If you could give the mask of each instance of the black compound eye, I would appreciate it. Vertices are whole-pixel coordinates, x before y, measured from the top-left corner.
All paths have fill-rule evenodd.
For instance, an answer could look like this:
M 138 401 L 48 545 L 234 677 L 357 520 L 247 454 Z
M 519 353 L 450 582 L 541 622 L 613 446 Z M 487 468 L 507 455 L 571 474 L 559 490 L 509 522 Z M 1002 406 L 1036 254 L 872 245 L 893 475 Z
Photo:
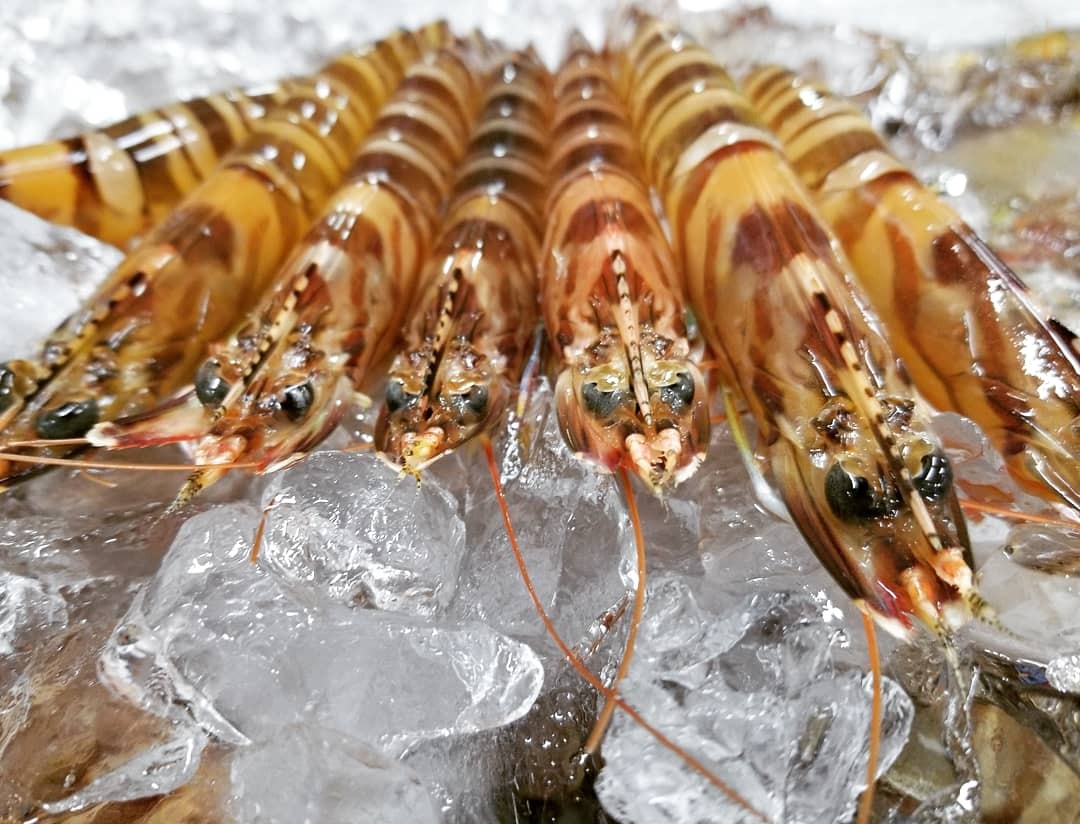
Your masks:
M 835 463 L 828 472 L 825 481 L 825 491 L 826 499 L 834 514 L 842 520 L 851 521 L 874 518 L 882 514 L 885 509 L 865 477 L 849 473 L 839 463 Z
M 388 410 L 392 413 L 397 411 L 405 407 L 415 404 L 419 399 L 418 395 L 405 392 L 402 382 L 398 380 L 391 380 L 387 386 L 385 399 Z
M 615 391 L 602 391 L 596 382 L 586 382 L 582 388 L 582 396 L 587 409 L 597 417 L 609 417 L 619 405 L 621 392 Z
M 8 408 L 15 399 L 15 373 L 5 364 L 0 366 L 0 413 Z
M 918 492 L 929 501 L 936 501 L 947 495 L 953 483 L 953 475 L 950 461 L 942 454 L 935 452 L 922 456 L 920 472 L 912 479 Z
M 64 403 L 57 407 L 44 411 L 38 415 L 35 423 L 38 434 L 43 438 L 52 439 L 64 439 L 81 437 L 97 423 L 99 415 L 99 409 L 95 400 L 89 399 L 82 401 Z
M 310 383 L 305 381 L 285 388 L 282 394 L 281 403 L 281 409 L 291 421 L 298 420 L 307 414 L 314 400 L 314 393 Z
M 695 393 L 694 379 L 688 372 L 680 372 L 675 383 L 660 388 L 659 394 L 662 401 L 674 409 L 690 405 L 693 401 Z
M 195 378 L 195 389 L 198 399 L 205 407 L 216 408 L 222 403 L 229 391 L 231 385 L 220 376 L 220 364 L 213 360 L 207 360 L 198 368 Z
M 487 411 L 489 396 L 486 387 L 479 385 L 474 385 L 467 392 L 453 396 L 453 402 L 463 410 L 466 410 L 478 416 L 482 416 Z

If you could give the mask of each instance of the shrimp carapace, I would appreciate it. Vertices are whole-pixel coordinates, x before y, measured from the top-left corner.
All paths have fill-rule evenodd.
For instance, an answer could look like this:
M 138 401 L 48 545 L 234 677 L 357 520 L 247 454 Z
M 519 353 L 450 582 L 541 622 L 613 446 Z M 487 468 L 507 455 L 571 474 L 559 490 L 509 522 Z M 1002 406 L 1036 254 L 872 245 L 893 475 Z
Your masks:
M 51 222 L 69 226 L 121 248 L 162 221 L 183 197 L 214 170 L 220 158 L 249 135 L 256 121 L 263 119 L 269 110 L 287 98 L 292 80 L 245 89 L 240 88 L 142 111 L 118 122 L 68 138 L 0 151 L 0 197 Z
M 0 442 L 80 437 L 96 424 L 147 412 L 191 382 L 208 343 L 227 333 L 267 288 L 275 272 L 335 188 L 384 102 L 430 40 L 447 36 L 443 24 L 419 33 L 400 31 L 364 50 L 335 58 L 306 81 L 293 83 L 287 100 L 256 125 L 254 131 L 145 241 L 116 268 L 81 309 L 50 336 L 34 359 L 0 364 Z M 0 481 L 8 479 L 11 467 L 0 465 Z
M 376 423 L 375 446 L 387 462 L 412 474 L 484 430 L 500 416 L 524 368 L 537 321 L 536 262 L 539 248 L 549 137 L 550 75 L 532 52 L 516 52 L 498 60 L 462 167 L 458 174 L 435 249 L 424 268 L 418 298 L 405 325 L 403 345 L 390 367 L 385 399 Z
M 925 413 L 895 357 L 854 291 L 848 262 L 770 133 L 713 58 L 684 34 L 652 18 L 642 18 L 620 57 L 630 107 L 646 147 L 647 161 L 670 221 L 692 309 L 717 362 L 722 383 L 749 409 L 758 430 L 760 458 L 795 522 L 823 564 L 853 599 L 868 606 L 887 629 L 904 637 L 914 615 L 943 635 L 986 608 L 974 586 L 970 548 L 947 457 L 928 431 Z
M 625 465 L 657 493 L 689 477 L 701 462 L 709 439 L 709 412 L 706 385 L 692 355 L 684 314 L 685 304 L 673 256 L 652 206 L 636 139 L 605 62 L 579 34 L 571 38 L 569 52 L 556 76 L 552 188 L 547 207 L 547 229 L 540 264 L 543 313 L 548 335 L 560 363 L 556 394 L 559 423 L 571 448 L 611 471 Z
M 956 213 L 897 160 L 864 117 L 848 103 L 785 70 L 767 66 L 752 73 L 744 84 L 749 98 L 780 139 L 791 162 L 839 238 L 861 284 L 919 392 L 938 409 L 955 411 L 976 421 L 1004 457 L 1011 474 L 1027 490 L 1080 511 L 1080 349 L 1075 335 L 1034 306 L 1023 284 Z
M 194 376 L 194 392 L 179 406 L 130 425 L 102 425 L 90 437 L 104 446 L 129 446 L 198 438 L 194 454 L 198 462 L 228 464 L 240 459 L 256 461 L 262 471 L 289 463 L 330 433 L 370 372 L 387 355 L 413 298 L 420 267 L 430 251 L 439 209 L 451 184 L 456 164 L 463 155 L 479 98 L 469 51 L 455 45 L 430 54 L 410 69 L 362 146 L 346 182 L 280 270 L 262 302 L 232 337 L 214 345 Z M 214 480 L 216 474 L 205 470 L 191 479 L 188 496 Z

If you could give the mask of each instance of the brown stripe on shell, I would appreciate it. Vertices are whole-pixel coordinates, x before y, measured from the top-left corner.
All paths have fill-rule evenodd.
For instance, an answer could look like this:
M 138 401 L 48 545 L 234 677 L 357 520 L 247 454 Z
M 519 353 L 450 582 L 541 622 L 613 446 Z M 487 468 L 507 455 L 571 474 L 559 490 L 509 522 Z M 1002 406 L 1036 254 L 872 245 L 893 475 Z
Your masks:
M 219 157 L 226 153 L 232 144 L 232 138 L 225 120 L 218 110 L 206 99 L 197 99 L 188 102 L 187 106 L 193 116 L 203 127 L 211 142 L 215 155 Z
M 865 131 L 846 131 L 819 143 L 800 157 L 791 160 L 806 185 L 812 189 L 818 188 L 830 172 L 848 160 L 868 151 L 884 148 L 881 139 L 871 130 Z

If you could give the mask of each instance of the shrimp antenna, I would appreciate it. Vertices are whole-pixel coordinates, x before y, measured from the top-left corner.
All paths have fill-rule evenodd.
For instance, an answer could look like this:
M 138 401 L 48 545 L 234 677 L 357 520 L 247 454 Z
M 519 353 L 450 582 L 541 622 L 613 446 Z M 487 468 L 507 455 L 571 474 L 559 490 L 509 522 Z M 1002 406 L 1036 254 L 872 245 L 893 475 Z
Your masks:
M 82 460 L 69 458 L 55 458 L 44 456 L 26 455 L 15 453 L 0 452 L 0 461 L 85 469 L 115 469 L 131 471 L 174 471 L 181 472 L 241 469 L 253 469 L 260 465 L 256 462 L 241 462 L 222 464 L 150 464 Z
M 646 584 L 646 558 L 644 537 L 635 495 L 630 478 L 624 467 L 620 466 L 618 473 L 626 495 L 635 540 L 637 579 L 631 619 L 623 655 L 618 669 L 610 686 L 612 693 L 617 694 L 617 686 L 628 674 L 633 656 L 637 633 L 641 623 L 644 608 Z M 616 705 L 609 695 L 583 748 L 586 754 L 595 755 L 612 718 Z
M 84 437 L 76 437 L 78 438 L 58 439 L 34 439 L 7 441 L 4 448 L 50 447 L 69 446 L 85 446 L 90 444 L 89 440 Z
M 964 498 L 960 503 L 961 508 L 967 512 L 974 512 L 993 515 L 1004 519 L 1017 521 L 1075 528 L 1080 527 L 1080 521 L 1063 517 L 1047 516 L 1010 510 L 999 505 L 984 503 Z
M 867 639 L 872 678 L 872 698 L 866 781 L 866 788 L 860 799 L 856 824 L 869 824 L 871 818 L 880 753 L 882 718 L 882 677 L 876 631 L 873 618 L 868 609 L 863 605 L 860 610 Z
M 691 753 L 676 743 L 649 722 L 614 690 L 604 684 L 595 674 L 591 672 L 581 659 L 563 640 L 542 603 L 529 575 L 510 517 L 490 439 L 484 435 L 482 441 L 508 538 L 529 597 L 547 632 L 566 659 L 581 677 L 608 700 L 624 712 L 664 747 L 674 754 L 721 792 L 731 801 L 756 819 L 767 824 L 768 819 L 748 801 L 711 771 Z

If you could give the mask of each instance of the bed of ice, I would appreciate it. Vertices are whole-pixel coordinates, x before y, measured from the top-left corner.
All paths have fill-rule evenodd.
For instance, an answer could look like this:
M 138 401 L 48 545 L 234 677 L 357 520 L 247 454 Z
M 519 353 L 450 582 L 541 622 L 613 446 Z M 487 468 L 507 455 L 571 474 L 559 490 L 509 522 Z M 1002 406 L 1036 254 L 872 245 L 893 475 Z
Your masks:
M 544 632 L 513 560 L 481 451 L 471 448 L 437 463 L 419 487 L 366 453 L 322 452 L 267 479 L 229 479 L 179 517 L 161 515 L 183 476 L 126 472 L 49 474 L 0 498 L 0 815 L 50 821 L 97 804 L 158 796 L 183 787 L 210 787 L 201 820 L 252 822 L 512 821 L 527 818 L 635 822 L 752 820 L 621 712 L 611 726 L 592 798 L 593 767 L 576 761 L 596 702 Z M 720 425 L 702 471 L 662 504 L 639 491 L 648 549 L 647 603 L 634 665 L 620 691 L 645 718 L 696 756 L 771 821 L 850 821 L 864 782 L 871 687 L 860 619 L 792 527 L 758 507 L 726 425 Z M 370 4 L 329 0 L 279 3 L 281 14 L 267 14 L 265 0 L 126 3 L 14 0 L 0 23 L 0 146 L 35 141 L 182 96 L 304 70 L 322 56 L 400 23 L 419 23 L 439 13 L 435 2 L 412 3 L 391 21 Z M 626 501 L 617 482 L 570 456 L 555 426 L 548 387 L 540 382 L 526 411 L 497 441 L 502 475 L 530 574 L 561 635 L 604 677 L 612 677 L 625 639 L 627 598 L 638 582 Z M 64 316 L 118 258 L 118 251 L 0 204 L 0 358 L 20 354 Z M 983 590 L 1014 632 L 1039 635 L 1039 645 L 1020 645 L 1040 676 L 1062 690 L 1080 689 L 1077 581 L 1039 573 L 1039 552 L 1054 542 L 1034 528 L 1020 534 L 989 518 L 975 525 Z M 597 38 L 609 10 L 605 5 L 534 0 L 530 32 L 550 60 L 571 23 Z M 1000 462 L 964 421 L 945 415 L 938 423 L 964 482 L 1002 484 Z M 524 8 L 495 0 L 455 6 L 452 22 L 520 42 Z M 896 681 L 886 678 L 881 773 L 901 754 L 913 722 L 913 702 Z M 952 821 L 972 814 L 963 740 L 950 744 L 961 766 L 954 785 L 923 801 L 922 814 Z M 933 656 L 906 652 L 896 671 L 906 687 L 946 668 Z M 360 414 L 347 429 L 362 440 L 369 424 Z M 1012 10 L 997 22 L 1016 34 Z M 832 4 L 840 18 L 859 5 Z

